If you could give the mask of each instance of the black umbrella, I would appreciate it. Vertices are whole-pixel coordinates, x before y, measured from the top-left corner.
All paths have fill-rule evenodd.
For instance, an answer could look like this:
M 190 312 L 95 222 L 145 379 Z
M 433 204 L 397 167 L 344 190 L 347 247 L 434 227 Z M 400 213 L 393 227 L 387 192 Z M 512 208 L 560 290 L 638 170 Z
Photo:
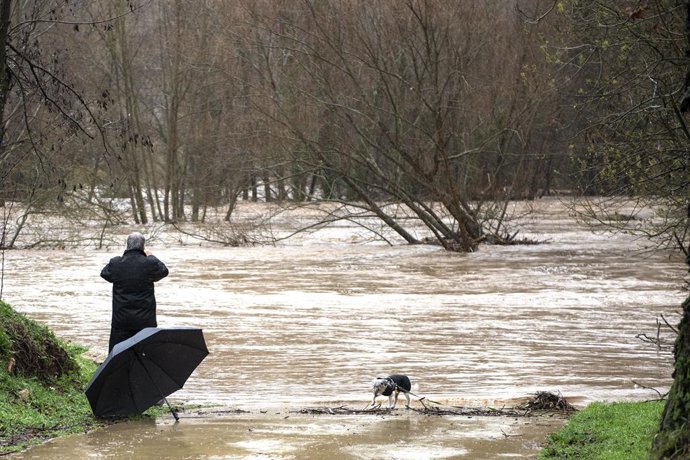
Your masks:
M 174 417 L 178 420 L 177 414 L 172 408 L 165 397 L 182 388 L 187 379 L 208 353 L 201 328 L 145 328 L 131 338 L 116 344 L 104 362 L 98 367 L 85 391 L 94 415 L 102 417 L 124 416 L 142 412 L 161 400 L 165 401 Z

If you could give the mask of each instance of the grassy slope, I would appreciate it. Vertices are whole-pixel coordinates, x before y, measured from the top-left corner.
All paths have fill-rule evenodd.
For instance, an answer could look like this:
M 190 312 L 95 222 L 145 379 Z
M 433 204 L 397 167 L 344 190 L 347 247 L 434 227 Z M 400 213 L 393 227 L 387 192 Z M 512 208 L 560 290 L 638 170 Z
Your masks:
M 47 328 L 27 319 L 10 308 L 7 304 L 0 302 L 0 454 L 17 451 L 44 439 L 67 433 L 85 431 L 101 424 L 93 417 L 83 390 L 96 367 L 92 361 L 82 358 L 83 348 L 62 343 Z M 30 370 L 31 366 L 39 368 L 54 359 L 49 352 L 61 355 L 63 360 L 58 370 L 43 367 L 44 372 Z
M 658 429 L 664 402 L 653 402 L 623 403 L 593 403 L 571 417 L 567 425 L 549 437 L 545 446 L 539 453 L 539 459 L 604 460 L 625 460 L 646 459 L 654 435 Z
M 84 366 L 78 378 L 84 385 L 78 385 L 69 377 L 60 378 L 49 384 L 45 384 L 35 378 L 11 375 L 4 369 L 0 370 L 0 453 L 22 450 L 32 444 L 62 434 L 86 431 L 100 424 L 93 416 L 83 391 L 83 387 L 94 369 L 94 365 L 82 360 Z M 75 354 L 82 351 L 74 350 Z

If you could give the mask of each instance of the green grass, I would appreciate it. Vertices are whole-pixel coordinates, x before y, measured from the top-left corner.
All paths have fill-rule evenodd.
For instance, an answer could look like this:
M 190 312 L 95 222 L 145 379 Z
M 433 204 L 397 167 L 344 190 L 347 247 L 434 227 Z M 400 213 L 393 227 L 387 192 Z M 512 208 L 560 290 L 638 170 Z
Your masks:
M 627 460 L 646 459 L 654 435 L 658 429 L 664 402 L 656 402 L 618 403 L 593 403 L 573 415 L 562 429 L 548 437 L 546 445 L 539 453 L 538 458 L 542 460 L 558 459 L 579 460 Z
M 9 304 L 0 301 L 0 455 L 21 451 L 47 439 L 75 433 L 86 432 L 109 423 L 118 421 L 167 415 L 167 407 L 151 407 L 144 414 L 116 420 L 105 420 L 94 417 L 84 391 L 97 366 L 93 361 L 83 356 L 86 348 L 59 340 L 50 329 L 13 310 Z
M 0 454 L 18 451 L 45 439 L 63 434 L 86 431 L 103 423 L 93 417 L 87 400 L 83 391 L 96 367 L 94 362 L 81 356 L 87 349 L 76 345 L 67 344 L 60 340 L 46 327 L 21 315 L 4 302 L 0 302 Z
M 70 353 L 78 362 L 80 367 L 77 375 L 62 376 L 47 384 L 35 377 L 18 376 L 7 373 L 5 367 L 0 372 L 0 453 L 15 452 L 48 438 L 71 433 L 87 431 L 101 424 L 92 414 L 83 390 L 95 368 L 95 364 L 78 356 L 85 350 L 70 346 Z

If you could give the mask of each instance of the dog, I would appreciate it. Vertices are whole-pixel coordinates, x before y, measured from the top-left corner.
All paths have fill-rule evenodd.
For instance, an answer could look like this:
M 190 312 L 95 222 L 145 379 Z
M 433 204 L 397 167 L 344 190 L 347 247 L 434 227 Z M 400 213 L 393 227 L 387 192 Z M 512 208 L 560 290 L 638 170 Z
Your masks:
M 388 396 L 389 400 L 389 408 L 393 409 L 397 403 L 399 393 L 403 393 L 406 399 L 406 407 L 410 407 L 410 398 L 409 393 L 411 389 L 411 383 L 409 378 L 406 375 L 394 374 L 387 377 L 378 377 L 374 380 L 372 385 L 374 394 L 371 406 L 376 406 L 376 398 L 379 396 Z

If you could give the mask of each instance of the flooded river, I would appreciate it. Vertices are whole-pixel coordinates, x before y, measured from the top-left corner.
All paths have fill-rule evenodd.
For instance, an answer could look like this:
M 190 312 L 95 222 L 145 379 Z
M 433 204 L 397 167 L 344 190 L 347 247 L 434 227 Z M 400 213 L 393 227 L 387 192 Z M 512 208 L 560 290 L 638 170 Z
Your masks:
M 644 243 L 629 236 L 592 233 L 574 220 L 557 200 L 544 200 L 522 223 L 520 234 L 546 243 L 526 246 L 484 246 L 472 254 L 448 253 L 435 246 L 386 245 L 370 241 L 358 226 L 342 224 L 302 235 L 275 246 L 224 248 L 159 240 L 150 249 L 169 266 L 170 276 L 157 284 L 159 326 L 201 326 L 211 353 L 181 390 L 169 399 L 215 405 L 249 412 L 210 417 L 191 414 L 176 425 L 167 419 L 118 425 L 92 434 L 61 440 L 31 450 L 18 458 L 85 458 L 83 448 L 96 458 L 151 458 L 486 458 L 529 456 L 559 421 L 438 417 L 431 418 L 402 409 L 389 416 L 310 416 L 295 413 L 299 408 L 346 406 L 361 409 L 370 401 L 370 381 L 379 374 L 406 373 L 413 381 L 413 392 L 446 405 L 477 406 L 508 406 L 537 391 L 559 392 L 578 406 L 593 400 L 651 399 L 657 395 L 644 386 L 664 391 L 670 386 L 671 354 L 639 340 L 637 334 L 657 335 L 656 319 L 661 313 L 674 325 L 685 293 L 681 290 L 687 269 L 679 256 L 644 250 Z M 103 359 L 107 350 L 110 313 L 110 285 L 98 277 L 101 267 L 122 248 L 103 250 L 13 251 L 6 253 L 3 298 L 19 310 L 53 328 L 62 337 L 85 345 Z M 673 339 L 662 328 L 662 338 Z M 172 455 L 166 447 L 176 446 Z

